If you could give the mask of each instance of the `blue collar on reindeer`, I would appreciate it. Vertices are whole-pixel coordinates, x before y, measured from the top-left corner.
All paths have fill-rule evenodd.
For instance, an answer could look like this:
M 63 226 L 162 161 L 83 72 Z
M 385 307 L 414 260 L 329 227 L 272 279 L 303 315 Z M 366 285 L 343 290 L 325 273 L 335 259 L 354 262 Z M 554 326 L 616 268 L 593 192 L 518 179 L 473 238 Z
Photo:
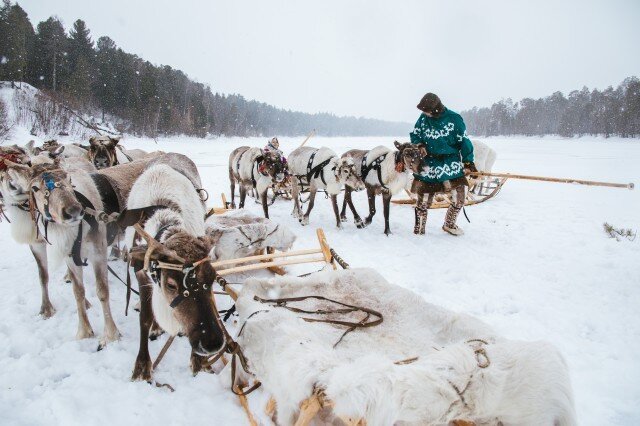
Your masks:
M 55 188 L 60 186 L 60 184 L 55 182 L 53 178 L 50 173 L 46 172 L 42 174 L 42 178 L 45 185 L 48 190 L 51 191 Z

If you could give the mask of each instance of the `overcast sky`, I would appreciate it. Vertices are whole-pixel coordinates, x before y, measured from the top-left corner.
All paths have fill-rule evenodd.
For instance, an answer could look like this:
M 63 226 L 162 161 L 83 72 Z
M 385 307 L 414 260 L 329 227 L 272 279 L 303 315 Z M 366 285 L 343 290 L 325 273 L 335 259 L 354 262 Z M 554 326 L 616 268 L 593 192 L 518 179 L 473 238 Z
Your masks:
M 542 97 L 558 90 L 565 92 L 584 86 L 602 88 L 620 83 L 626 76 L 640 75 L 640 0 L 544 0 L 530 1 L 506 0 L 409 1 L 397 0 L 179 0 L 111 0 L 105 1 L 69 0 L 23 0 L 18 2 L 28 13 L 34 25 L 52 15 L 57 15 L 68 29 L 78 17 L 86 21 L 95 41 L 101 35 L 108 35 L 123 49 L 158 64 L 166 64 L 184 71 L 192 78 L 211 85 L 213 91 L 236 93 L 288 109 L 372 117 L 393 120 L 414 121 L 418 113 L 415 107 L 420 97 L 429 90 L 439 94 L 445 104 L 455 110 L 488 105 L 502 98 Z

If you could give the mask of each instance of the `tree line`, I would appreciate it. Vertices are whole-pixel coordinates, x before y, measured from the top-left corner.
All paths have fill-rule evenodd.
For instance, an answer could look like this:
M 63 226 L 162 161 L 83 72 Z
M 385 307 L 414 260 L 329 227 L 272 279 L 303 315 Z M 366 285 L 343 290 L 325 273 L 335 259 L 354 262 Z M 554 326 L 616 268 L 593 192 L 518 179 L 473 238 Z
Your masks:
M 615 89 L 610 86 L 604 90 L 594 89 L 590 91 L 587 87 L 570 92 L 567 96 L 558 91 L 547 97 L 537 99 L 527 98 L 515 103 L 510 99 L 502 100 L 487 108 L 474 108 L 462 112 L 469 134 L 481 136 L 508 135 L 559 135 L 567 137 L 590 135 L 633 137 L 640 136 L 640 80 L 635 77 L 628 77 Z
M 152 136 L 168 134 L 244 136 L 303 135 L 314 129 L 321 135 L 334 136 L 399 135 L 407 132 L 408 124 L 353 117 L 340 117 L 327 113 L 310 114 L 281 109 L 234 94 L 213 93 L 210 86 L 191 80 L 185 73 L 169 66 L 155 65 L 136 55 L 125 52 L 109 37 L 99 37 L 95 44 L 84 20 L 76 20 L 68 33 L 58 18 L 51 17 L 33 27 L 26 12 L 17 4 L 12 4 L 10 0 L 3 0 L 0 10 L 0 80 L 27 82 L 76 110 L 96 112 L 105 120 L 105 114 L 122 119 L 121 130 L 136 134 Z

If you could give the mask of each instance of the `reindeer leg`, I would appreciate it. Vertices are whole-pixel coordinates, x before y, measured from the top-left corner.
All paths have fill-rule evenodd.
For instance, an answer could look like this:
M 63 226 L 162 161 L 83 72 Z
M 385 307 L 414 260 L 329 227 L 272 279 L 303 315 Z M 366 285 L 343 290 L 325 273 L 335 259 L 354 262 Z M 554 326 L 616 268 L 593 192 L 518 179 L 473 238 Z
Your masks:
M 337 202 L 337 195 L 331 195 L 331 201 L 334 212 L 334 213 L 336 220 L 337 228 L 341 230 L 342 226 L 340 218 L 339 208 Z
M 387 236 L 391 234 L 389 222 L 390 207 L 391 193 L 388 191 L 384 192 L 383 193 L 383 209 L 385 224 L 385 228 L 384 232 Z
M 268 202 L 267 197 L 268 189 L 264 189 L 266 190 L 261 194 L 260 195 L 261 200 L 264 214 L 267 219 L 269 218 L 268 209 Z
M 240 209 L 244 208 L 247 191 L 246 187 L 243 185 L 241 183 L 239 188 L 240 194 L 240 198 L 239 207 Z
M 350 195 L 351 190 L 349 186 L 345 185 L 345 191 L 343 199 L 342 207 L 340 215 L 340 219 L 342 222 L 346 222 L 347 220 L 346 210 L 347 206 L 347 200 Z
M 301 216 L 301 211 L 299 197 L 300 193 L 300 189 L 298 185 L 297 181 L 296 181 L 292 179 L 291 193 L 293 200 L 294 208 L 293 206 L 292 216 L 295 218 L 300 218 Z
M 231 173 L 230 174 L 230 186 L 231 198 L 231 202 L 230 207 L 233 209 L 235 209 L 235 200 L 234 202 L 235 196 L 235 180 Z M 228 206 L 222 206 L 225 208 Z
M 136 272 L 136 278 L 139 284 L 140 302 L 140 314 L 139 318 L 140 330 L 139 350 L 134 367 L 131 380 L 136 381 L 146 381 L 150 382 L 152 378 L 152 364 L 149 352 L 148 345 L 149 331 L 153 321 L 153 313 L 151 299 L 153 290 L 147 274 L 141 270 Z
M 306 212 L 302 218 L 300 218 L 300 222 L 304 227 L 304 225 L 308 225 L 309 221 L 309 217 L 312 210 L 314 206 L 315 198 L 317 190 L 315 189 L 310 188 L 309 191 L 309 204 Z
M 354 217 L 354 222 L 357 228 L 360 229 L 364 228 L 366 226 L 357 212 L 353 203 L 352 195 L 352 191 L 350 191 L 348 195 L 348 197 L 347 201 L 350 209 Z
M 87 310 L 85 302 L 85 288 L 83 282 L 83 271 L 81 266 L 76 266 L 71 258 L 67 258 L 66 262 L 68 267 L 68 271 L 72 280 L 73 290 L 76 301 L 79 322 L 78 325 L 78 330 L 76 336 L 77 339 L 81 339 L 93 337 L 94 333 L 90 324 L 87 314 Z
M 92 261 L 96 283 L 96 292 L 102 306 L 104 321 L 104 333 L 99 343 L 98 350 L 102 349 L 110 342 L 118 340 L 121 336 L 115 323 L 110 308 L 109 291 L 107 269 L 106 241 L 103 241 L 101 247 L 96 251 L 104 253 L 98 254 Z
M 365 219 L 365 225 L 367 225 L 371 224 L 373 218 L 376 212 L 375 201 L 376 191 L 374 187 L 367 186 L 369 187 L 366 188 L 369 206 L 369 214 Z
M 38 243 L 29 245 L 31 251 L 36 261 L 38 269 L 41 288 L 41 303 L 40 314 L 43 318 L 47 319 L 54 315 L 56 311 L 49 298 L 48 287 L 48 279 L 49 281 L 47 262 L 47 253 L 45 244 Z

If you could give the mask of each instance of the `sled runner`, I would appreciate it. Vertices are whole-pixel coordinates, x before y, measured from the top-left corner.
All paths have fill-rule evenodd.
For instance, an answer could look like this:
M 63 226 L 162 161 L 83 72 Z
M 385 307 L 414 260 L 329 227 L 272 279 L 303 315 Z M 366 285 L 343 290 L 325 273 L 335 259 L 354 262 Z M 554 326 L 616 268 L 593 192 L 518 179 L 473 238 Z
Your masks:
M 503 177 L 490 180 L 477 180 L 473 182 L 467 194 L 465 202 L 465 206 L 468 206 L 482 203 L 496 196 L 500 191 L 508 178 Z M 430 209 L 447 209 L 451 203 L 450 194 L 437 194 Z M 404 204 L 415 205 L 416 201 L 412 194 L 407 192 L 411 198 L 405 199 L 392 199 L 391 202 L 397 204 Z

